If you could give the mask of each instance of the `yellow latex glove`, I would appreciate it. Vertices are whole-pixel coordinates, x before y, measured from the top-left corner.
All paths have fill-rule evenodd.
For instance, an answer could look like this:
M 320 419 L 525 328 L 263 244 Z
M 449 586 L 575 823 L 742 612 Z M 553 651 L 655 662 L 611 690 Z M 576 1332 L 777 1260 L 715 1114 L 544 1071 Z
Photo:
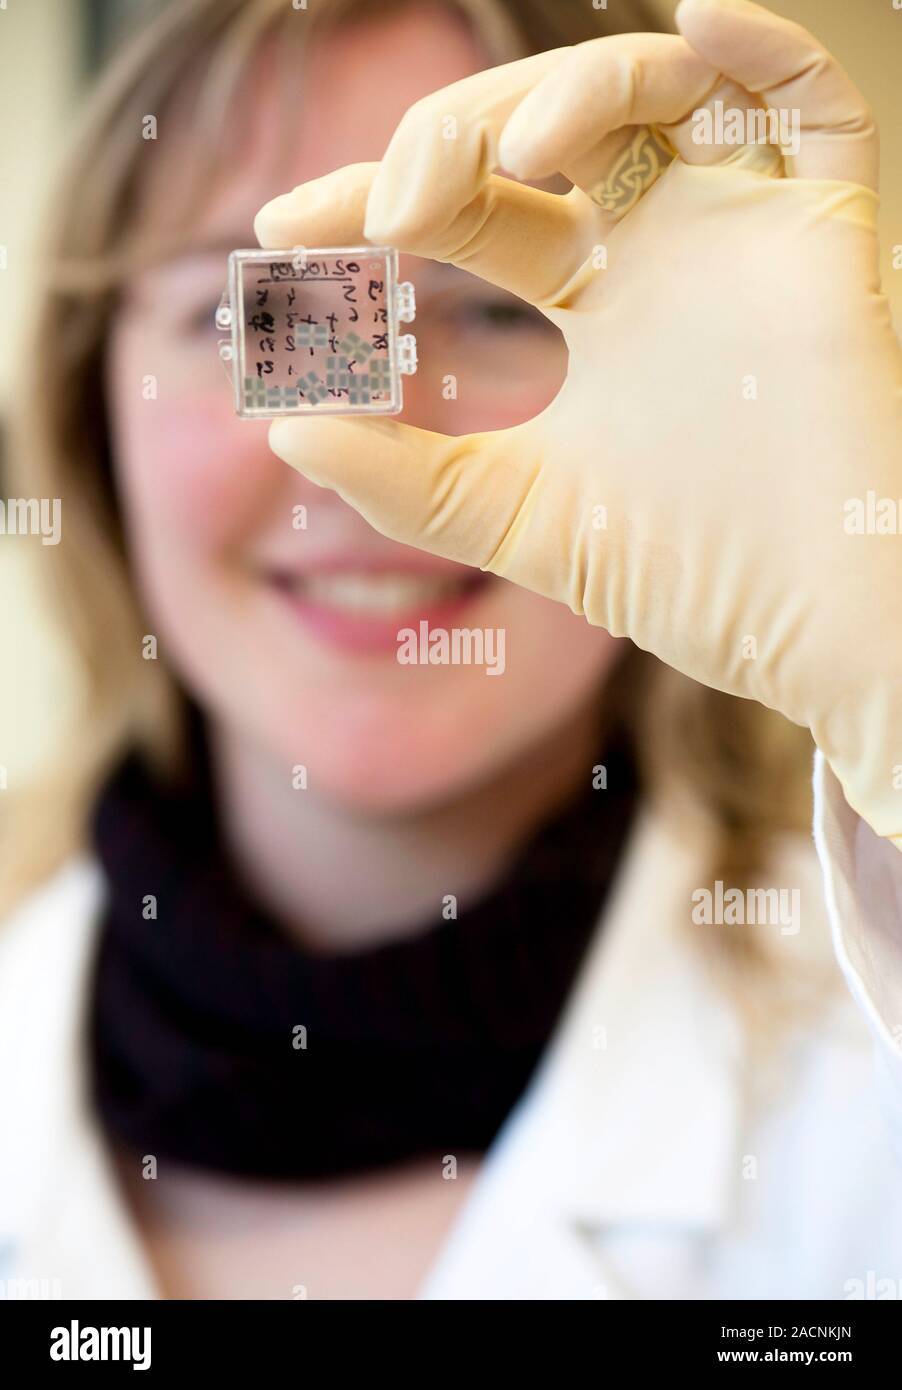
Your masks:
M 451 438 L 372 416 L 275 421 L 269 438 L 274 452 L 317 482 L 336 490 L 385 535 L 498 574 L 559 601 L 705 684 L 764 703 L 810 729 L 856 810 L 902 849 L 902 791 L 894 789 L 894 768 L 902 764 L 902 535 L 850 533 L 859 499 L 868 526 L 868 499 L 902 497 L 902 356 L 877 279 L 876 135 L 867 107 L 842 71 L 807 32 L 744 0 L 684 0 L 676 14 L 682 36 L 613 36 L 481 73 L 420 102 L 407 113 L 380 164 L 351 166 L 276 199 L 260 212 L 255 229 L 263 246 L 351 244 L 360 238 L 463 266 L 532 302 L 561 329 L 570 350 L 569 374 L 557 398 L 540 416 L 512 430 Z M 707 104 L 762 106 L 801 110 L 803 139 L 789 178 L 757 172 L 762 150 L 693 145 L 692 112 Z M 603 212 L 590 197 L 641 126 L 662 129 L 681 156 L 623 217 Z M 494 175 L 498 167 L 532 180 L 562 169 L 576 186 L 563 198 Z M 442 138 L 447 115 L 458 117 L 458 139 Z

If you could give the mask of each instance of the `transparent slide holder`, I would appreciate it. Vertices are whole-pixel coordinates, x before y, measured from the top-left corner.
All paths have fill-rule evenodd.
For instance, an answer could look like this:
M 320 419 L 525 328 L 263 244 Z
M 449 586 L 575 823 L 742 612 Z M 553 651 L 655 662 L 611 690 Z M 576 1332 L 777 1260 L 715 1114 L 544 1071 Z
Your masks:
M 297 247 L 287 250 L 235 250 L 229 255 L 228 284 L 216 314 L 216 327 L 230 330 L 230 338 L 220 340 L 219 352 L 232 378 L 237 415 L 246 418 L 271 418 L 284 415 L 378 413 L 395 415 L 403 409 L 403 377 L 417 371 L 415 336 L 399 331 L 416 316 L 414 285 L 398 282 L 398 251 L 388 247 L 320 248 Z

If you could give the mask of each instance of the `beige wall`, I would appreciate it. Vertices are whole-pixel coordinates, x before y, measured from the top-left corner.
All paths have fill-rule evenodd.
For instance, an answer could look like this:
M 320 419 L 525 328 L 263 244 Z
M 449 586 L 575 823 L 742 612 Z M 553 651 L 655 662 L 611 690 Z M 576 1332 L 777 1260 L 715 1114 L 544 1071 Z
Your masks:
M 9 397 L 15 360 L 17 328 L 28 308 L 21 298 L 32 228 L 41 193 L 72 107 L 75 69 L 77 0 L 6 0 L 6 9 L 0 8 L 0 243 L 8 248 L 8 269 L 0 272 L 0 409 Z M 62 653 L 44 628 L 29 569 L 41 550 L 33 539 L 0 540 L 0 765 L 7 766 L 11 786 L 27 774 L 49 742 L 72 684 Z M 902 15 L 889 0 L 774 0 L 771 7 L 811 27 L 841 59 L 877 111 L 883 134 L 883 213 L 884 283 L 894 304 L 897 324 L 902 326 L 902 271 L 891 270 L 890 247 L 902 243 Z M 675 7 L 673 0 L 654 0 L 664 21 L 669 22 Z
M 0 244 L 6 248 L 7 269 L 0 272 L 0 410 L 5 411 L 14 384 L 17 344 L 28 310 L 26 291 L 30 251 L 41 198 L 73 107 L 77 58 L 77 0 L 6 0 L 6 9 L 0 9 Z M 6 766 L 11 787 L 31 768 L 57 723 L 61 693 L 71 688 L 61 653 L 43 624 L 32 578 L 36 541 L 32 538 L 0 537 L 0 765 Z
M 7 402 L 15 356 L 16 329 L 26 308 L 21 299 L 25 281 L 21 271 L 28 260 L 31 234 L 42 190 L 72 108 L 75 81 L 77 5 L 74 0 L 6 0 L 6 9 L 0 9 L 0 241 L 7 249 L 8 269 L 0 275 L 0 407 Z

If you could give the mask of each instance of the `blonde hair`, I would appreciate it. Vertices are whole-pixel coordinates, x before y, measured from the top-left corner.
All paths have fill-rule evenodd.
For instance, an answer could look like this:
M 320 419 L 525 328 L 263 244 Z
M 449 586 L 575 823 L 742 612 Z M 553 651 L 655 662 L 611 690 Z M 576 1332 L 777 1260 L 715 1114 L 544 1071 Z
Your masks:
M 335 0 L 298 15 L 282 0 L 179 0 L 168 5 L 126 45 L 97 86 L 47 219 L 50 233 L 41 259 L 43 282 L 35 336 L 54 343 L 54 391 L 37 379 L 37 354 L 31 352 L 20 398 L 28 432 L 12 430 L 13 459 L 28 493 L 63 499 L 67 543 L 47 550 L 52 606 L 64 637 L 75 649 L 84 687 L 77 728 L 51 773 L 20 798 L 0 844 L 0 913 L 84 845 L 92 803 L 108 770 L 131 744 L 165 777 L 177 768 L 184 752 L 184 698 L 163 661 L 141 660 L 141 636 L 148 631 L 128 561 L 113 483 L 102 373 L 106 336 L 125 273 L 176 248 L 188 231 L 204 184 L 211 187 L 227 162 L 230 98 L 265 35 L 284 39 L 284 53 L 301 58 L 310 33 L 355 14 L 362 0 Z M 632 729 L 647 796 L 677 785 L 700 807 L 711 837 L 711 876 L 733 884 L 749 882 L 763 870 L 775 839 L 808 826 L 811 745 L 806 734 L 760 706 L 711 691 L 680 677 L 637 649 L 630 649 L 605 693 L 605 703 Z M 621 30 L 656 28 L 640 3 L 618 0 L 615 16 L 578 0 L 448 0 L 471 22 L 495 63 Z M 191 205 L 169 218 L 167 231 L 148 236 L 141 210 L 140 124 L 148 111 L 160 118 L 187 87 L 195 94 L 191 143 L 198 161 Z M 760 965 L 760 944 L 753 934 L 719 929 L 716 938 L 742 990 Z

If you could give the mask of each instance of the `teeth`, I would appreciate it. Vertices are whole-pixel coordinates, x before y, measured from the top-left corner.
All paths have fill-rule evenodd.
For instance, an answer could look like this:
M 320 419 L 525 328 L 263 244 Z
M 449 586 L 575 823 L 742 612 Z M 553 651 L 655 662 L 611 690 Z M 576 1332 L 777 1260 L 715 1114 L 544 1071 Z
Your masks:
M 397 573 L 336 573 L 308 576 L 292 581 L 291 590 L 308 600 L 346 612 L 387 615 L 406 611 L 418 605 L 444 599 L 463 590 L 463 581 L 446 577 L 434 577 Z

